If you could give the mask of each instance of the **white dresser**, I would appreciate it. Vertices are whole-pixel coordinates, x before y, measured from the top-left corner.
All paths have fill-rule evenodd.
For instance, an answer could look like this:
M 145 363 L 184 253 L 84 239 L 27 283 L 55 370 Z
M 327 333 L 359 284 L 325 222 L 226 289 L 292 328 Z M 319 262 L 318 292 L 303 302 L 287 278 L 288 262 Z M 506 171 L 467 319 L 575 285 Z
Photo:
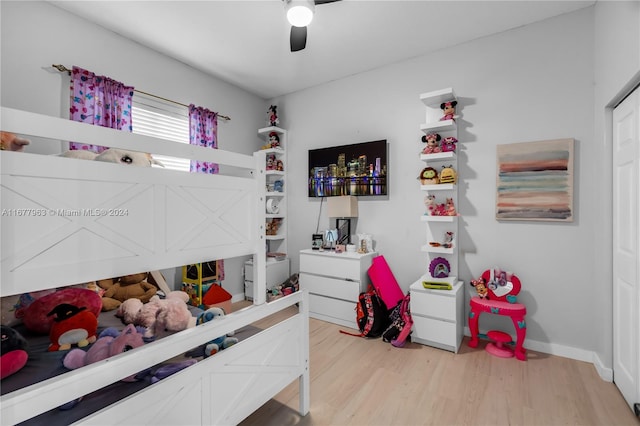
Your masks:
M 422 284 L 422 280 L 430 278 L 423 277 L 410 285 L 410 305 L 411 313 L 414 324 L 410 341 L 435 347 L 457 353 L 462 340 L 465 321 L 464 314 L 464 294 L 462 281 L 457 281 L 451 290 L 445 290 L 425 289 Z
M 366 291 L 370 282 L 367 271 L 377 253 L 373 252 L 365 254 L 351 253 L 339 253 L 307 249 L 300 252 L 300 269 L 299 280 L 301 289 L 307 289 L 309 293 L 310 311 L 310 317 L 338 324 L 347 327 L 358 329 L 355 310 L 359 294 Z

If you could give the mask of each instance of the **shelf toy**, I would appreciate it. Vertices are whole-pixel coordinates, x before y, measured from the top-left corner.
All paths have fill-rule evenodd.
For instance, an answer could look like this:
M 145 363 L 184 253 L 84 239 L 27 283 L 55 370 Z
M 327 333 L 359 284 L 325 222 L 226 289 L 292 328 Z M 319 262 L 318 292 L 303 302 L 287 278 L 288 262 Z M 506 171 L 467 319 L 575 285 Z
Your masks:
M 444 184 L 448 183 L 455 184 L 457 183 L 457 173 L 451 164 L 448 166 L 444 166 L 439 174 L 439 183 Z
M 458 215 L 455 207 L 453 198 L 447 198 L 445 203 L 437 203 L 434 195 L 427 195 L 424 200 L 425 205 L 427 209 L 427 215 L 434 216 L 456 216 Z
M 441 103 L 440 108 L 442 109 L 443 113 L 443 117 L 440 118 L 440 121 L 451 120 L 455 119 L 455 108 L 457 104 L 457 101 L 453 100 L 455 101 L 450 101 Z
M 439 179 L 438 172 L 432 167 L 425 167 L 421 172 L 418 178 L 422 185 L 426 185 L 437 184 L 439 183 Z
M 270 106 L 267 113 L 267 121 L 268 125 L 273 126 L 277 126 L 279 123 L 279 119 L 277 115 L 277 106 L 275 105 L 270 105 Z
M 422 154 L 427 154 L 443 152 L 440 145 L 441 136 L 436 133 L 431 133 L 423 136 L 421 140 L 426 144 L 425 148 L 422 150 Z
M 452 248 L 454 243 L 454 233 L 451 231 L 446 231 L 445 234 L 444 242 L 440 243 L 441 242 L 433 241 L 429 242 L 430 247 L 435 247 Z
M 451 267 L 449 263 L 445 258 L 441 257 L 436 257 L 431 261 L 429 266 L 429 270 L 431 277 L 436 278 L 448 278 L 451 270 Z
M 444 137 L 446 138 L 442 139 L 441 144 L 442 152 L 455 152 L 456 150 L 456 145 L 458 141 L 455 137 Z

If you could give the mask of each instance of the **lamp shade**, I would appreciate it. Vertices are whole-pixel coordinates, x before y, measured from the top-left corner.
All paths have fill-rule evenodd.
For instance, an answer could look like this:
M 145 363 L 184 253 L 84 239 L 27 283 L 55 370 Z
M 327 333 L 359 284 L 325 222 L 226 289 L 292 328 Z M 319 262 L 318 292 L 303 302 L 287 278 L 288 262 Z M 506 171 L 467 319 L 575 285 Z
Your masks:
M 333 218 L 351 218 L 358 217 L 358 202 L 357 197 L 353 196 L 336 196 L 334 197 L 328 197 L 328 217 Z
M 285 9 L 287 18 L 290 24 L 297 27 L 304 27 L 310 24 L 313 18 L 314 10 L 314 2 L 310 0 L 285 0 Z

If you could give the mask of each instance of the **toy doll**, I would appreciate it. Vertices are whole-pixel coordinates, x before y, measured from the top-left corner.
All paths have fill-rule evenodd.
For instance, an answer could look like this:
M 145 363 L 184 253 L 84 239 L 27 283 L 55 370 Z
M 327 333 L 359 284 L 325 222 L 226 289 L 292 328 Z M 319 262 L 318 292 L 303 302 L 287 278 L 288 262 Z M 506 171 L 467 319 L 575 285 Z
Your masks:
M 277 126 L 279 123 L 279 119 L 277 115 L 277 106 L 275 105 L 270 105 L 267 115 L 267 123 L 271 126 Z
M 440 120 L 440 121 L 451 120 L 455 118 L 455 108 L 457 104 L 457 101 L 450 101 L 442 103 L 441 103 L 440 107 L 443 111 L 443 116 Z
M 426 154 L 437 153 L 442 152 L 440 145 L 441 136 L 436 133 L 432 133 L 426 135 L 422 137 L 422 142 L 426 143 L 426 146 L 421 153 Z
M 269 147 L 272 148 L 279 148 L 280 146 L 280 140 L 278 134 L 275 132 L 271 132 L 269 135 Z

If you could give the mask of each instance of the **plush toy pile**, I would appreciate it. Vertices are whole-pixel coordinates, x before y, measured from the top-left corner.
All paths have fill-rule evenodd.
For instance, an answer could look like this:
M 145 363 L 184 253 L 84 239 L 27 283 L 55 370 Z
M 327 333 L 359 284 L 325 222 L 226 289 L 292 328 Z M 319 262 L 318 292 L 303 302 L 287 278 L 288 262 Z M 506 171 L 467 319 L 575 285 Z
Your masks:
M 150 301 L 151 297 L 155 295 L 157 291 L 157 287 L 147 281 L 148 272 L 127 275 L 122 277 L 103 280 L 99 280 L 97 283 L 99 287 L 105 290 L 102 299 L 102 311 L 108 311 L 113 310 L 118 308 L 122 302 L 132 298 L 139 299 L 142 303 L 146 303 Z

